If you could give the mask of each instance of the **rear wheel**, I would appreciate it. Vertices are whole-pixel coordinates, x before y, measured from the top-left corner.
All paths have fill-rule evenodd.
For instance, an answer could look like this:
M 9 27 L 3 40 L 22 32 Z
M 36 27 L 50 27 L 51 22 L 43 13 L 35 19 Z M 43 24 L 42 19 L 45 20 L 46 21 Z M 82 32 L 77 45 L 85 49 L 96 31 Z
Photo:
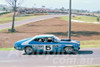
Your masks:
M 75 51 L 74 50 L 72 47 L 65 47 L 64 49 L 64 53 L 68 53 L 69 54 Z
M 31 47 L 26 47 L 24 50 L 27 55 L 28 53 L 28 55 L 33 53 L 33 48 Z

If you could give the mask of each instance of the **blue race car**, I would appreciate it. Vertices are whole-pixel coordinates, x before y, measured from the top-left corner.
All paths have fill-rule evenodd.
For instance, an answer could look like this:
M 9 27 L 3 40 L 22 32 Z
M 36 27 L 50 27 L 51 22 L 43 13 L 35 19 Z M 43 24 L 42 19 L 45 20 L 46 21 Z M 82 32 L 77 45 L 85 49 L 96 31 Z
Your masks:
M 70 41 L 66 39 L 60 39 L 57 37 L 53 35 L 40 35 L 30 38 L 28 38 L 23 40 L 17 41 L 14 46 L 15 49 L 18 50 L 24 50 L 26 54 L 30 54 L 40 52 L 49 52 L 47 53 L 52 52 L 62 52 L 67 53 L 78 52 L 80 48 L 80 42 L 75 40 L 72 40 Z

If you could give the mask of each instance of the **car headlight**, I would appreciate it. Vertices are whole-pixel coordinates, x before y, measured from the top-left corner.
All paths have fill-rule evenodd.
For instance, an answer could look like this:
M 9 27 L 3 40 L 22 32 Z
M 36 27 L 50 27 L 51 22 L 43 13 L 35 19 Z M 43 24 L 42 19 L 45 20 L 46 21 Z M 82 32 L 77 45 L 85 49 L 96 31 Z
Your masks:
M 16 50 L 17 48 L 17 50 L 22 48 L 20 47 L 15 47 Z

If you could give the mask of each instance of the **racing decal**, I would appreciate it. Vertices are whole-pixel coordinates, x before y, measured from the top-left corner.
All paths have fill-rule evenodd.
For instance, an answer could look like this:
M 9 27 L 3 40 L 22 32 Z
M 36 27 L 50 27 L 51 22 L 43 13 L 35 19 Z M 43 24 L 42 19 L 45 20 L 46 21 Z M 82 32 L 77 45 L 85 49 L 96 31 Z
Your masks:
M 59 47 L 59 45 L 53 45 L 53 47 Z
M 36 47 L 38 49 L 45 49 L 43 50 L 48 51 L 52 50 L 52 47 L 59 47 L 59 45 L 51 45 L 53 44 L 49 45 L 47 45 L 39 44 L 41 45 L 37 44 L 39 45 L 36 44 L 32 45 L 31 43 L 32 47 Z
M 66 46 L 72 46 L 72 44 L 66 44 Z
M 52 51 L 52 45 L 44 45 L 44 51 Z
M 32 45 L 32 47 L 36 47 L 38 49 L 44 49 L 44 45 Z
M 24 42 L 20 45 L 31 45 L 29 43 L 32 39 L 33 38 L 29 39 L 25 39 L 28 40 Z
M 39 49 L 43 49 L 44 48 L 43 45 L 39 45 L 41 46 L 38 46 L 35 48 Z

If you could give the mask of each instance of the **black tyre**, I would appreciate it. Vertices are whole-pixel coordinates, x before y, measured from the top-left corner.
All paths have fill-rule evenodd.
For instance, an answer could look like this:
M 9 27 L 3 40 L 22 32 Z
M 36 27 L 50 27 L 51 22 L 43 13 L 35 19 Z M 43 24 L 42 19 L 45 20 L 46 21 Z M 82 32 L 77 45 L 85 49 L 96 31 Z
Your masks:
M 79 51 L 74 51 L 73 54 L 77 54 L 75 55 L 79 54 Z
M 74 52 L 74 51 L 73 47 L 65 47 L 63 50 L 64 53 L 68 53 L 69 54 Z
M 33 48 L 31 47 L 26 47 L 24 50 L 26 54 L 31 55 L 29 54 L 33 54 Z

